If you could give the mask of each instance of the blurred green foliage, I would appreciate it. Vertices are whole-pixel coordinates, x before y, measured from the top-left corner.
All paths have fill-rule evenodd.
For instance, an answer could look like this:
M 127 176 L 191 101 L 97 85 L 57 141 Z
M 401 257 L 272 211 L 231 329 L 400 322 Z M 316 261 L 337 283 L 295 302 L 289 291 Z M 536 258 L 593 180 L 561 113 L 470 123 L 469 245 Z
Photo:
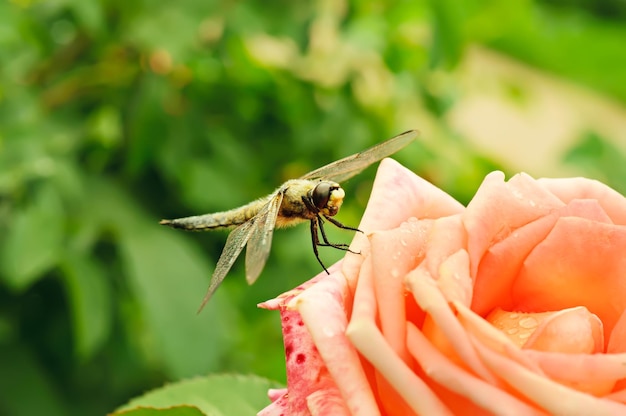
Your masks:
M 307 227 L 284 231 L 275 237 L 271 258 L 256 286 L 246 287 L 239 263 L 201 315 L 195 315 L 226 234 L 188 234 L 158 227 L 158 220 L 228 209 L 268 193 L 285 180 L 414 127 L 423 130 L 424 140 L 397 155 L 401 162 L 467 203 L 486 172 L 503 167 L 476 151 L 445 117 L 462 96 L 453 76 L 469 45 L 480 44 L 626 103 L 624 2 L 604 0 L 601 8 L 593 2 L 403 1 L 231 2 L 186 0 L 178 2 L 45 0 L 14 0 L 0 4 L 0 414 L 25 415 L 103 414 L 148 389 L 182 377 L 225 371 L 253 373 L 284 382 L 284 366 L 278 315 L 254 307 L 321 271 L 311 252 Z M 567 162 L 580 162 L 580 171 L 595 174 L 617 186 L 626 183 L 622 155 L 591 132 L 569 151 Z M 355 226 L 367 200 L 373 170 L 345 184 L 349 199 L 342 210 L 341 221 Z M 339 230 L 331 235 L 335 241 L 349 241 L 352 235 Z M 322 257 L 331 265 L 341 254 L 323 250 Z

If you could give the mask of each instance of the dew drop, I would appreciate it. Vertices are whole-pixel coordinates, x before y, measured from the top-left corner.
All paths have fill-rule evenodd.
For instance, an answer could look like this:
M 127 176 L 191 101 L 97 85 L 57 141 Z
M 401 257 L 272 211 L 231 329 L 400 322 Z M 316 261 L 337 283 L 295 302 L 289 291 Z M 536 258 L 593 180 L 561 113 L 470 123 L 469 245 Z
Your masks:
M 530 337 L 531 333 L 532 332 L 523 332 L 518 335 L 519 340 L 520 339 L 526 339 Z
M 538 326 L 538 322 L 535 318 L 531 317 L 527 317 L 522 319 L 518 323 L 520 327 L 527 329 L 532 329 Z
M 506 333 L 510 335 L 513 335 L 519 332 L 519 329 L 517 328 L 510 328 L 506 330 Z

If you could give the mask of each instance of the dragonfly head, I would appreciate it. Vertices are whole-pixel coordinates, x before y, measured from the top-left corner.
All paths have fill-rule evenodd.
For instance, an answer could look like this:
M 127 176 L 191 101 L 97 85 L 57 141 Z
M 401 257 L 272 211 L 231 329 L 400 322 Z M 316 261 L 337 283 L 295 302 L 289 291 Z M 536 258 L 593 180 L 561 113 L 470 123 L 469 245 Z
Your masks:
M 322 181 L 313 188 L 310 192 L 310 199 L 315 207 L 323 214 L 328 216 L 332 216 L 336 215 L 343 202 L 345 194 L 344 190 L 337 183 L 328 181 Z

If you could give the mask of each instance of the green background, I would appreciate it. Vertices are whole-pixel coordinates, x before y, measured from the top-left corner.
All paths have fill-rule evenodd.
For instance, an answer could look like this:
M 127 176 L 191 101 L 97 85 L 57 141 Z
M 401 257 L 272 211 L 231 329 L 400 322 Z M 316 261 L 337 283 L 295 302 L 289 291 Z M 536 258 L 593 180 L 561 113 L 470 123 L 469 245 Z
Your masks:
M 524 169 L 533 176 L 590 175 L 626 193 L 626 53 L 626 3 L 618 0 L 488 1 L 248 1 L 145 1 L 13 0 L 0 3 L 0 415 L 104 415 L 151 388 L 192 376 L 224 372 L 255 374 L 284 384 L 285 374 L 278 313 L 256 309 L 256 304 L 284 292 L 318 273 L 306 225 L 276 233 L 269 262 L 256 285 L 246 286 L 241 259 L 201 315 L 196 313 L 227 233 L 193 234 L 158 226 L 158 220 L 229 209 L 271 192 L 282 182 L 415 127 L 422 132 L 420 141 L 396 155 L 400 162 L 467 204 L 486 172 L 499 168 L 509 175 Z M 374 168 L 344 184 L 348 196 L 338 219 L 348 225 L 357 225 L 370 191 Z M 351 232 L 331 230 L 333 241 L 350 242 Z M 321 249 L 324 262 L 331 265 L 342 253 Z

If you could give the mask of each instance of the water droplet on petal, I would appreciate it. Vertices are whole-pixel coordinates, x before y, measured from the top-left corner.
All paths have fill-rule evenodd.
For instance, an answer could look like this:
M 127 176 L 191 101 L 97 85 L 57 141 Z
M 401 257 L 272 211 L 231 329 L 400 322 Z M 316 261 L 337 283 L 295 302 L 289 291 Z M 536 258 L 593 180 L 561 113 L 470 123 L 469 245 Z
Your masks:
M 527 329 L 532 329 L 538 326 L 538 320 L 532 317 L 526 317 L 521 319 L 518 323 L 520 327 Z

